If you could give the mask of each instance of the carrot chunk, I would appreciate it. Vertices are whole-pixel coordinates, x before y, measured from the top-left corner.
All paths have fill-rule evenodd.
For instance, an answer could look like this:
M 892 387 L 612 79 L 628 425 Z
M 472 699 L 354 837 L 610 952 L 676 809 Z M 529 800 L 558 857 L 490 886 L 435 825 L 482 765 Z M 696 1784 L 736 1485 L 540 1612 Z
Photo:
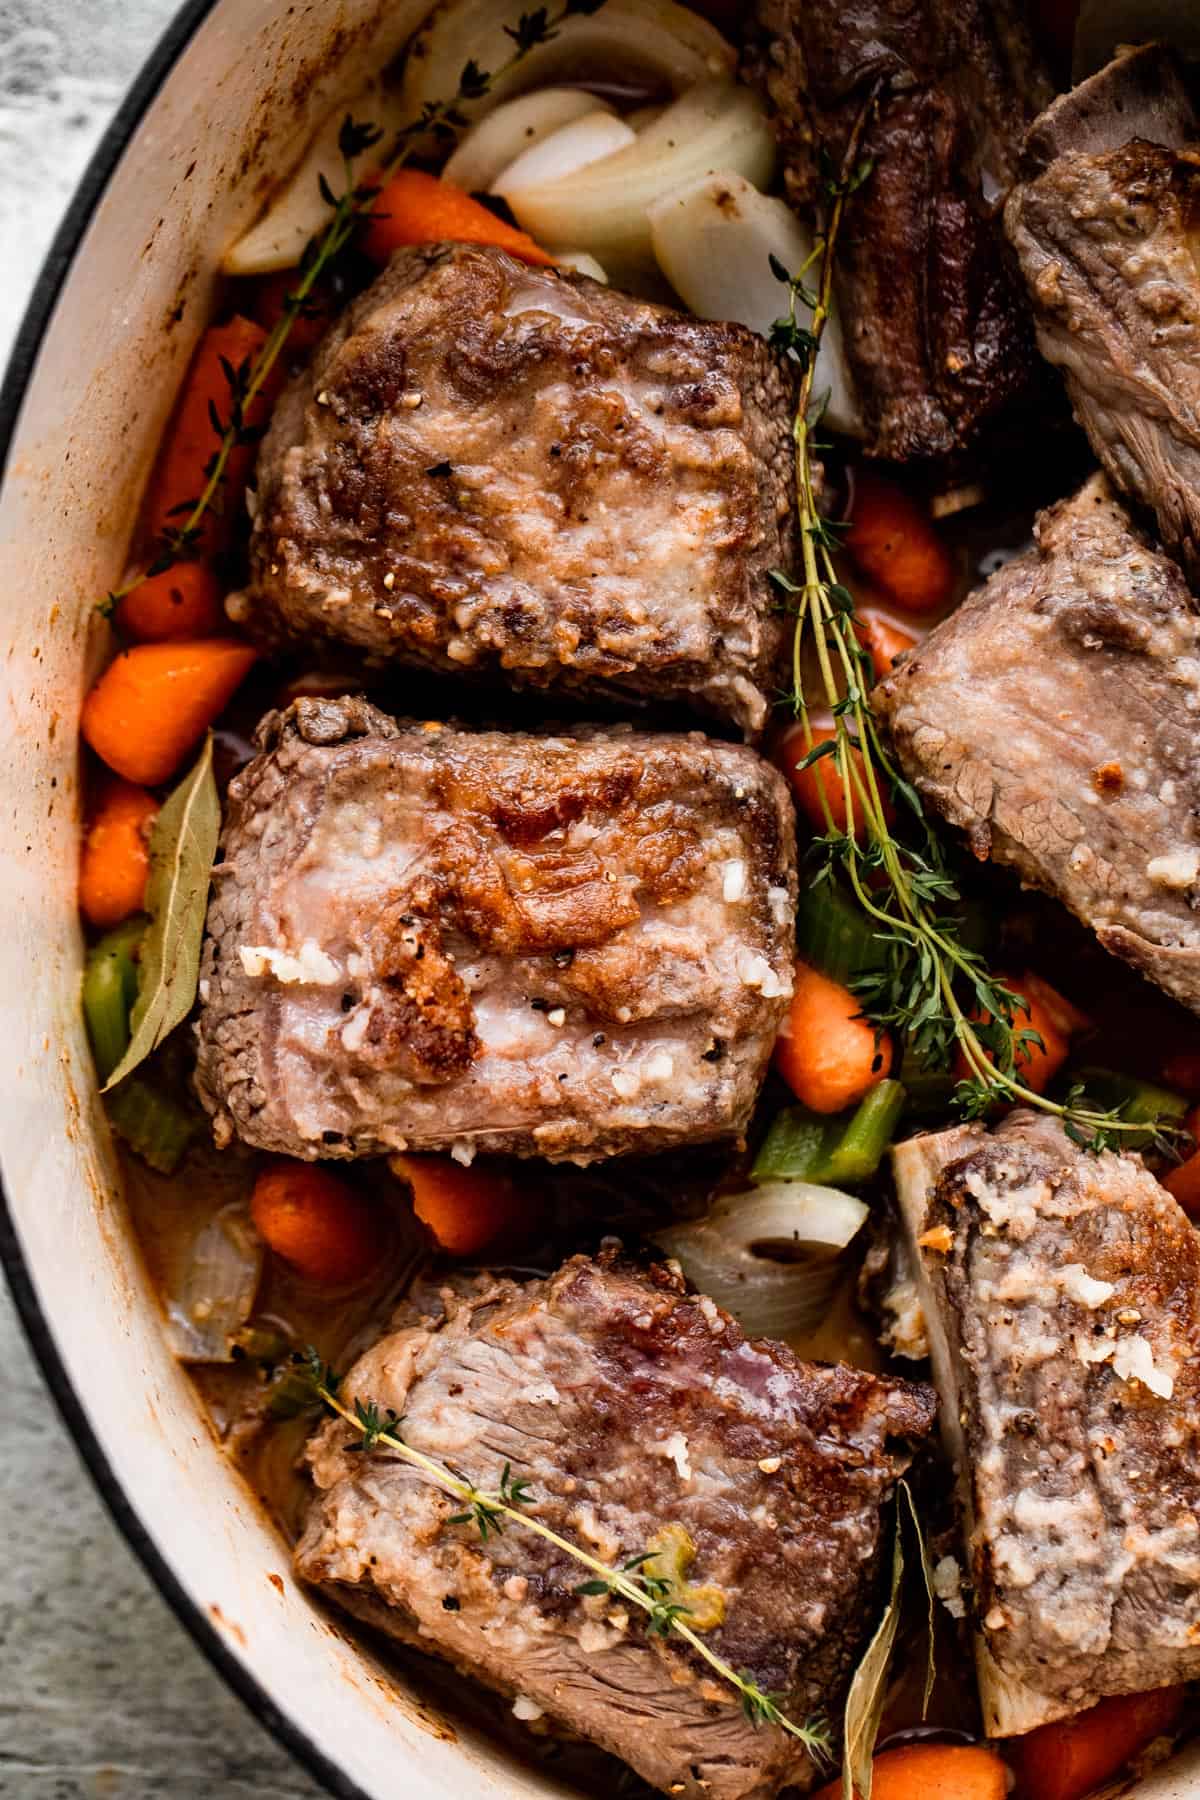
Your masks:
M 349 1184 L 322 1166 L 278 1157 L 259 1173 L 253 1192 L 250 1210 L 254 1225 L 269 1248 L 304 1277 L 319 1284 L 342 1285 L 365 1278 L 380 1261 L 384 1236 L 377 1214 L 366 1199 Z
M 1015 1052 L 1015 1077 L 1024 1085 L 1039 1094 L 1044 1092 L 1067 1058 L 1071 1031 L 1079 1026 L 1073 1022 L 1085 1018 L 1074 1007 L 1038 976 L 1027 973 L 1018 979 L 1002 976 L 997 978 L 1028 1005 L 1028 1012 L 1019 1009 L 1014 1012 L 1012 1026 L 1015 1039 L 1027 1030 L 1036 1033 L 1042 1041 L 1040 1046 L 1028 1040 L 1018 1043 Z M 971 1072 L 962 1053 L 958 1052 L 955 1059 L 955 1072 L 959 1079 L 968 1079 Z M 969 1016 L 976 1022 L 987 1022 L 991 1015 L 976 1008 Z
M 103 672 L 85 700 L 81 717 L 81 733 L 104 762 L 129 781 L 155 787 L 169 779 L 190 749 L 225 706 L 257 658 L 255 650 L 240 641 L 216 638 L 189 642 L 140 644 L 122 653 Z
M 136 642 L 161 642 L 214 636 L 227 627 L 223 606 L 223 588 L 214 571 L 200 562 L 184 562 L 144 580 L 119 602 L 114 621 L 121 636 Z
M 452 1255 L 469 1255 L 485 1247 L 518 1217 L 517 1197 L 511 1182 L 491 1169 L 461 1166 L 448 1157 L 404 1154 L 391 1158 L 391 1165 L 412 1187 L 414 1213 L 432 1232 L 440 1247 Z
M 150 824 L 159 808 L 156 799 L 142 787 L 109 776 L 101 787 L 98 801 L 85 832 L 81 858 L 79 895 L 81 911 L 90 924 L 108 930 L 142 909 L 149 868 L 148 836 Z
M 775 759 L 792 786 L 800 810 L 815 832 L 824 834 L 830 826 L 842 833 L 847 831 L 848 813 L 845 790 L 836 754 L 828 753 L 803 767 L 809 750 L 803 726 L 798 723 L 788 728 L 779 739 Z M 836 740 L 834 727 L 814 726 L 812 730 L 813 748 Z M 854 800 L 855 838 L 861 836 L 863 823 L 861 799 L 852 774 Z M 890 823 L 894 818 L 894 808 L 887 794 L 881 792 L 884 816 Z M 862 756 L 859 750 L 850 748 L 851 769 L 862 772 Z M 828 819 L 823 801 L 828 804 Z
M 1170 1732 L 1177 1722 L 1184 1700 L 1186 1688 L 1178 1686 L 1145 1693 L 1110 1697 L 1085 1712 L 1070 1718 L 1045 1724 L 1015 1742 L 1010 1752 L 1018 1771 L 1018 1800 L 1080 1800 L 1111 1778 L 1155 1738 Z
M 845 545 L 859 567 L 905 610 L 920 614 L 949 605 L 957 581 L 954 559 L 923 508 L 899 486 L 860 466 L 855 475 L 853 507 Z
M 199 497 L 206 483 L 209 462 L 220 446 L 220 436 L 213 422 L 213 411 L 225 422 L 230 418 L 232 396 L 225 364 L 236 370 L 256 357 L 268 335 L 261 324 L 236 316 L 227 323 L 209 328 L 202 338 L 185 380 L 151 482 L 147 522 L 155 535 L 170 527 L 180 528 L 186 521 L 186 513 L 178 510 Z M 201 529 L 201 544 L 207 554 L 227 547 L 255 457 L 254 444 L 237 445 L 229 455 L 219 508 L 208 511 Z M 247 411 L 246 424 L 255 428 L 267 422 L 275 383 L 271 392 L 260 393 Z
M 1176 1200 L 1182 1209 L 1192 1218 L 1200 1217 L 1200 1152 L 1197 1152 L 1175 1167 L 1166 1172 L 1162 1178 L 1163 1184 Z
M 288 361 L 307 354 L 320 340 L 331 323 L 336 309 L 334 298 L 328 287 L 318 281 L 291 325 L 283 355 Z M 254 278 L 251 283 L 249 310 L 255 320 L 269 333 L 282 318 L 286 301 L 297 288 L 301 275 L 295 270 L 286 270 Z
M 362 239 L 363 249 L 374 262 L 385 263 L 400 246 L 450 241 L 498 246 L 527 263 L 550 266 L 553 260 L 523 231 L 509 225 L 462 190 L 434 176 L 415 170 L 403 169 L 388 181 L 374 203 L 374 215 Z
M 871 656 L 876 679 L 880 680 L 890 673 L 897 657 L 916 646 L 918 639 L 911 633 L 901 628 L 880 612 L 859 607 L 856 611 L 855 626 L 859 640 Z
M 892 1063 L 892 1043 L 886 1032 L 877 1039 L 874 1027 L 861 1016 L 861 1003 L 849 990 L 804 963 L 796 963 L 794 997 L 773 1054 L 776 1068 L 802 1103 L 818 1113 L 836 1113 L 861 1100 L 867 1091 L 889 1075 Z
M 872 1800 L 1005 1800 L 1008 1785 L 1005 1765 L 994 1751 L 981 1745 L 913 1744 L 884 1751 L 872 1760 Z M 840 1779 L 821 1788 L 811 1800 L 841 1800 L 842 1784 Z

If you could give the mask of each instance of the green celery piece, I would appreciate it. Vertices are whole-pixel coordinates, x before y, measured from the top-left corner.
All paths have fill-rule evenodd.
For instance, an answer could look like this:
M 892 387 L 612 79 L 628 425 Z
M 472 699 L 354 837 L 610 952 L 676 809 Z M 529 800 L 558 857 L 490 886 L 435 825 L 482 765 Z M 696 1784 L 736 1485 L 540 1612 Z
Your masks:
M 870 920 L 836 881 L 825 879 L 814 885 L 801 886 L 797 906 L 797 953 L 802 960 L 828 977 L 845 985 L 878 969 L 882 962 L 882 951 Z
M 1135 1123 L 1145 1123 L 1149 1129 L 1144 1133 L 1122 1134 L 1121 1147 L 1131 1149 L 1143 1148 L 1151 1141 L 1156 1127 L 1181 1124 L 1188 1110 L 1188 1101 L 1183 1095 L 1148 1081 L 1122 1072 L 1096 1066 L 1087 1066 L 1071 1072 L 1071 1083 L 1081 1083 L 1088 1101 L 1102 1109 L 1120 1108 L 1122 1118 Z
M 831 1119 L 814 1114 L 802 1106 L 784 1108 L 774 1116 L 750 1172 L 751 1179 L 756 1182 L 775 1180 L 821 1180 L 831 1144 L 841 1131 L 842 1118 Z
M 898 1080 L 887 1079 L 875 1085 L 862 1100 L 830 1151 L 823 1179 L 835 1186 L 858 1183 L 867 1180 L 876 1173 L 883 1156 L 893 1139 L 907 1100 L 905 1088 Z
M 772 1121 L 750 1172 L 752 1181 L 801 1180 L 837 1186 L 858 1183 L 874 1174 L 893 1136 L 907 1098 L 902 1083 L 888 1079 L 876 1085 L 854 1111 L 830 1117 L 816 1115 L 800 1105 L 782 1110 Z
M 133 1152 L 159 1173 L 169 1175 L 175 1173 L 198 1131 L 199 1123 L 196 1115 L 136 1073 L 108 1091 L 103 1100 L 111 1126 Z
M 103 1084 L 120 1061 L 129 1043 L 129 1016 L 137 994 L 138 974 L 134 953 L 146 929 L 146 918 L 138 917 L 109 932 L 88 951 L 85 964 L 82 995 L 85 1018 L 99 1077 Z

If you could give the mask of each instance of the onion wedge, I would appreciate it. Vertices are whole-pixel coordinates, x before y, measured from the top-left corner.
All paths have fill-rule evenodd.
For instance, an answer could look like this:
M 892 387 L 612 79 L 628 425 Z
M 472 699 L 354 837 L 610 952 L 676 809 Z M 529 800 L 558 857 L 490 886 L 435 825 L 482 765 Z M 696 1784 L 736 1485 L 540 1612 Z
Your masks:
M 493 183 L 492 192 L 503 196 L 512 190 L 534 187 L 567 178 L 634 143 L 637 139 L 631 128 L 610 112 L 596 110 L 574 120 L 523 152 Z
M 444 180 L 471 193 L 487 192 L 497 178 L 526 151 L 571 122 L 592 113 L 612 110 L 594 95 L 580 88 L 551 87 L 524 94 L 497 107 L 465 135 L 441 172 Z
M 774 134 L 759 102 L 749 89 L 724 82 L 710 82 L 691 90 L 646 127 L 632 144 L 574 174 L 534 185 L 505 185 L 505 197 L 520 225 L 540 242 L 572 242 L 588 250 L 607 267 L 655 267 L 648 208 L 716 170 L 731 170 L 758 187 L 770 181 L 775 155 Z
M 740 174 L 725 171 L 706 176 L 652 204 L 648 216 L 653 247 L 660 269 L 690 311 L 702 318 L 738 321 L 767 337 L 774 321 L 787 311 L 788 290 L 771 271 L 772 254 L 794 275 L 804 266 L 813 248 L 812 234 L 783 200 L 764 195 Z M 829 394 L 825 417 L 833 430 L 861 437 L 863 427 L 846 360 L 839 319 L 834 311 L 824 329 L 815 372 L 814 395 Z
M 594 15 L 576 14 L 563 20 L 551 39 L 529 50 L 505 75 L 494 75 L 484 96 L 458 102 L 456 109 L 470 119 L 479 119 L 515 94 L 554 82 L 613 82 L 652 94 L 665 87 L 677 95 L 696 83 L 720 75 L 733 77 L 736 53 L 714 26 L 675 0 L 606 0 Z M 448 101 L 456 94 L 465 57 L 470 56 L 482 71 L 497 71 L 511 59 L 518 21 L 529 10 L 524 0 L 443 0 L 410 46 L 402 83 L 408 118 L 417 118 L 425 105 Z
M 166 1335 L 173 1353 L 184 1361 L 227 1362 L 234 1358 L 235 1338 L 251 1314 L 262 1274 L 264 1250 L 243 1202 L 230 1202 L 203 1224 L 190 1244 L 181 1247 L 168 1278 Z
M 567 271 L 586 276 L 603 285 L 608 285 L 608 275 L 600 263 L 588 253 L 575 247 L 551 247 L 545 247 L 556 266 Z

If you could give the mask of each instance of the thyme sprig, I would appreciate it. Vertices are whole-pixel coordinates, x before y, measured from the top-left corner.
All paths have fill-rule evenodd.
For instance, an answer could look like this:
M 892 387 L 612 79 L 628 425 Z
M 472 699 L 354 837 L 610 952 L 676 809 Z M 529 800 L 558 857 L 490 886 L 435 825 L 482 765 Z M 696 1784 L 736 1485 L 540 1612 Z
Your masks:
M 655 1555 L 647 1550 L 615 1569 L 548 1526 L 531 1511 L 538 1499 L 527 1479 L 513 1477 L 511 1465 L 505 1462 L 497 1488 L 484 1490 L 407 1442 L 400 1432 L 402 1421 L 391 1411 L 382 1412 L 374 1402 L 357 1399 L 350 1405 L 339 1396 L 340 1378 L 311 1347 L 302 1354 L 296 1370 L 308 1380 L 314 1398 L 361 1435 L 355 1449 L 363 1453 L 385 1448 L 424 1476 L 433 1485 L 460 1503 L 462 1509 L 448 1518 L 447 1525 L 474 1525 L 483 1541 L 514 1523 L 546 1542 L 589 1572 L 589 1578 L 574 1590 L 581 1596 L 602 1594 L 621 1599 L 644 1613 L 650 1635 L 681 1638 L 739 1697 L 744 1714 L 753 1725 L 771 1724 L 799 1740 L 818 1766 L 828 1761 L 831 1745 L 828 1730 L 819 1719 L 797 1724 L 782 1711 L 779 1696 L 763 1691 L 748 1670 L 736 1670 L 686 1623 L 687 1608 L 671 1598 L 673 1585 L 648 1566 Z
M 225 413 L 209 404 L 216 446 L 204 469 L 205 482 L 201 492 L 171 508 L 181 522 L 167 525 L 158 535 L 146 566 L 107 594 L 98 609 L 110 618 L 117 604 L 149 579 L 196 555 L 207 516 L 222 509 L 224 483 L 231 455 L 237 447 L 258 442 L 264 428 L 253 419 L 254 407 L 287 344 L 297 319 L 309 311 L 315 286 L 372 212 L 380 187 L 378 181 L 356 181 L 354 164 L 383 141 L 385 133 L 374 123 L 356 121 L 347 115 L 339 131 L 338 146 L 343 166 L 343 190 L 336 195 L 323 174 L 319 178 L 321 197 L 334 210 L 322 234 L 309 240 L 299 261 L 296 286 L 286 294 L 279 316 L 256 356 L 236 366 L 224 359 L 222 369 L 230 395 Z M 470 122 L 461 107 L 482 98 L 535 48 L 552 40 L 568 17 L 597 13 L 605 0 L 566 0 L 554 14 L 544 5 L 522 15 L 515 27 L 504 27 L 515 47 L 507 59 L 493 70 L 482 70 L 473 58 L 464 63 L 455 94 L 445 99 L 426 102 L 417 116 L 399 129 L 378 165 L 380 176 L 396 173 L 422 139 L 430 135 L 448 146 Z
M 1097 1109 L 1077 1085 L 1059 1101 L 1038 1093 L 1022 1079 L 1018 1066 L 1043 1040 L 1029 1022 L 1029 1002 L 989 972 L 984 956 L 963 941 L 957 906 L 962 897 L 945 848 L 932 828 L 917 790 L 902 776 L 886 744 L 868 696 L 875 680 L 872 659 L 857 634 L 854 597 L 839 578 L 835 562 L 841 528 L 819 511 L 814 455 L 824 401 L 814 394 L 817 356 L 831 309 L 836 251 L 848 201 L 871 171 L 859 152 L 874 102 L 871 98 L 858 114 L 840 169 L 824 171 L 825 222 L 802 269 L 791 273 L 772 258 L 772 269 L 788 290 L 788 312 L 775 326 L 771 339 L 801 370 L 793 429 L 802 567 L 799 581 L 778 570 L 772 575 L 794 617 L 790 690 L 783 699 L 801 722 L 806 749 L 798 770 L 832 758 L 844 808 L 844 825 L 835 816 L 824 781 L 816 783 L 827 829 L 814 843 L 818 883 L 843 873 L 857 903 L 872 923 L 881 953 L 880 968 L 850 983 L 871 1023 L 902 1036 L 920 1067 L 946 1069 L 958 1053 L 967 1071 L 953 1092 L 963 1117 L 981 1118 L 999 1104 L 1021 1103 L 1058 1118 L 1076 1143 L 1095 1150 L 1118 1145 L 1127 1133 L 1146 1145 L 1147 1123 L 1123 1117 L 1123 1108 Z M 819 674 L 819 706 L 833 717 L 833 736 L 817 739 L 804 680 L 810 655 Z M 1174 1129 L 1163 1124 L 1152 1134 L 1155 1147 L 1171 1155 Z

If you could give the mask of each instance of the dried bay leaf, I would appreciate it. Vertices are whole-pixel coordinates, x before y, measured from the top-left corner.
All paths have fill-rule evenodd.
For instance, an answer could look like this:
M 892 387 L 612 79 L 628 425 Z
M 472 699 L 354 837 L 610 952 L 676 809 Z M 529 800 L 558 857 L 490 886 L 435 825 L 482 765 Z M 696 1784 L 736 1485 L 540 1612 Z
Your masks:
M 150 870 L 145 905 L 151 921 L 141 945 L 139 986 L 130 1021 L 131 1037 L 127 1051 L 105 1085 L 106 1093 L 139 1066 L 187 1015 L 195 999 L 211 871 L 220 830 L 220 808 L 212 767 L 211 734 L 194 766 L 166 800 L 155 819 L 150 840 Z
M 886 1693 L 888 1671 L 900 1618 L 904 1564 L 902 1519 L 897 1506 L 889 1596 L 883 1615 L 856 1669 L 845 1702 L 843 1737 L 842 1800 L 870 1800 L 872 1788 L 873 1756 Z

